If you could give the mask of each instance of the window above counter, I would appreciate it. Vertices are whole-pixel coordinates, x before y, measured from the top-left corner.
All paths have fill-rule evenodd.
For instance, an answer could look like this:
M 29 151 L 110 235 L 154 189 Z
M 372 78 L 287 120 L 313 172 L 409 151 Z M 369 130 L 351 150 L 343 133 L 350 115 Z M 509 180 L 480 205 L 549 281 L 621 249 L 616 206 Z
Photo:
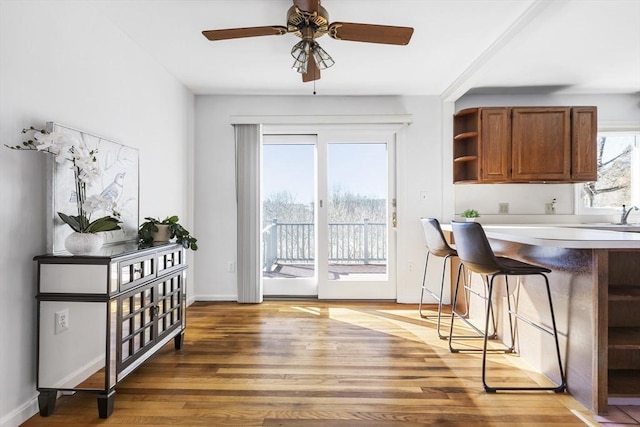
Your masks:
M 623 205 L 640 207 L 640 128 L 634 131 L 605 130 L 597 133 L 597 180 L 575 185 L 575 208 L 576 214 L 588 215 L 611 214 L 620 214 Z

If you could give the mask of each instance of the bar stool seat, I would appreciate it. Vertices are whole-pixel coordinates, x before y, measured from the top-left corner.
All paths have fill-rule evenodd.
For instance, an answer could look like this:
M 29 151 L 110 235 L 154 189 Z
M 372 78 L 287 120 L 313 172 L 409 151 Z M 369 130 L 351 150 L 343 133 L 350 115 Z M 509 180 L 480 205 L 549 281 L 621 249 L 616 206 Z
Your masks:
M 441 322 L 443 301 L 442 301 L 445 279 L 447 260 L 457 256 L 457 251 L 448 244 L 441 228 L 439 221 L 434 218 L 421 218 L 427 250 L 419 306 L 419 315 L 423 318 L 432 318 L 429 315 L 423 314 L 422 309 L 425 291 L 431 295 L 438 303 L 437 315 L 435 317 L 437 320 L 437 331 L 439 338 L 444 339 L 448 338 L 448 336 L 441 334 Z M 444 258 L 443 262 L 441 283 L 440 284 L 439 293 L 434 292 L 429 289 L 426 282 L 427 272 L 430 255 Z
M 481 274 L 488 285 L 487 303 L 485 317 L 482 364 L 482 383 L 486 392 L 495 392 L 499 390 L 547 390 L 557 392 L 562 392 L 566 390 L 566 382 L 562 364 L 558 336 L 549 283 L 547 275 L 551 270 L 547 268 L 527 263 L 510 258 L 495 255 L 490 245 L 483 228 L 479 223 L 472 223 L 452 222 L 453 233 L 459 258 L 466 269 L 475 273 Z M 550 335 L 554 338 L 560 380 L 559 384 L 549 387 L 527 387 L 489 386 L 486 379 L 489 330 L 490 319 L 493 314 L 492 297 L 494 286 L 494 279 L 498 276 L 504 276 L 507 295 L 507 308 L 511 330 L 511 350 L 515 349 L 515 336 L 513 331 L 512 316 Z M 551 330 L 530 320 L 511 308 L 509 289 L 508 276 L 523 276 L 525 275 L 538 275 L 544 278 L 552 327 Z M 453 320 L 455 316 L 452 311 L 452 318 L 451 331 L 453 328 Z M 458 283 L 455 288 L 457 293 Z

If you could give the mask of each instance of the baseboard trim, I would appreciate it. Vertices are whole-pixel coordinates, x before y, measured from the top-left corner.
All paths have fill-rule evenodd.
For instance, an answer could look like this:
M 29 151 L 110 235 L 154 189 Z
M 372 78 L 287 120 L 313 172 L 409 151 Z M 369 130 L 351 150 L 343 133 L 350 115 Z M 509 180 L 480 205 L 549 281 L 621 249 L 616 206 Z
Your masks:
M 13 411 L 6 415 L 0 418 L 0 427 L 17 427 L 25 422 L 34 415 L 35 415 L 39 412 L 38 401 L 37 396 L 29 401 L 17 408 Z
M 194 301 L 236 301 L 238 300 L 238 296 L 236 295 L 198 295 L 194 297 Z

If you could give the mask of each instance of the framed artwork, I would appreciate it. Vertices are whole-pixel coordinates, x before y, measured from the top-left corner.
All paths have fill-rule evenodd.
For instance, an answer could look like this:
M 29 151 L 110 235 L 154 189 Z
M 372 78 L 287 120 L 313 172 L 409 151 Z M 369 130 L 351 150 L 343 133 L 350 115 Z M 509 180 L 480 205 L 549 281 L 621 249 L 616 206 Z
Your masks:
M 47 122 L 46 131 L 64 133 L 83 141 L 89 149 L 97 150 L 96 161 L 101 171 L 100 178 L 92 185 L 87 187 L 87 197 L 96 194 L 101 194 L 115 202 L 121 221 L 121 230 L 104 232 L 104 244 L 109 245 L 137 240 L 139 201 L 139 157 L 138 150 L 94 135 L 53 122 Z M 49 210 L 47 214 L 47 252 L 55 254 L 65 251 L 64 240 L 72 232 L 71 228 L 60 219 L 58 211 L 71 215 L 77 215 L 74 173 L 68 162 L 58 163 L 51 156 L 47 156 L 48 180 L 47 193 Z M 111 214 L 111 212 L 99 211 L 92 214 L 96 218 Z

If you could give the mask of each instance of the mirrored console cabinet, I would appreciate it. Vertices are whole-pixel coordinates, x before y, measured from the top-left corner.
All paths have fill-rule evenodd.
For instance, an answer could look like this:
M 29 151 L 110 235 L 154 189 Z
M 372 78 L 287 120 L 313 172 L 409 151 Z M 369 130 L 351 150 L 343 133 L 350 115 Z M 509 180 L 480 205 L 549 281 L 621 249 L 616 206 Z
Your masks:
M 88 391 L 97 393 L 99 418 L 107 418 L 113 411 L 117 383 L 173 338 L 176 350 L 181 348 L 185 329 L 186 277 L 185 249 L 181 245 L 169 244 L 141 249 L 135 243 L 101 248 L 100 252 L 87 256 L 42 255 L 34 258 L 38 268 L 38 339 L 37 384 L 40 414 L 45 417 L 53 413 L 58 394 L 62 392 Z

